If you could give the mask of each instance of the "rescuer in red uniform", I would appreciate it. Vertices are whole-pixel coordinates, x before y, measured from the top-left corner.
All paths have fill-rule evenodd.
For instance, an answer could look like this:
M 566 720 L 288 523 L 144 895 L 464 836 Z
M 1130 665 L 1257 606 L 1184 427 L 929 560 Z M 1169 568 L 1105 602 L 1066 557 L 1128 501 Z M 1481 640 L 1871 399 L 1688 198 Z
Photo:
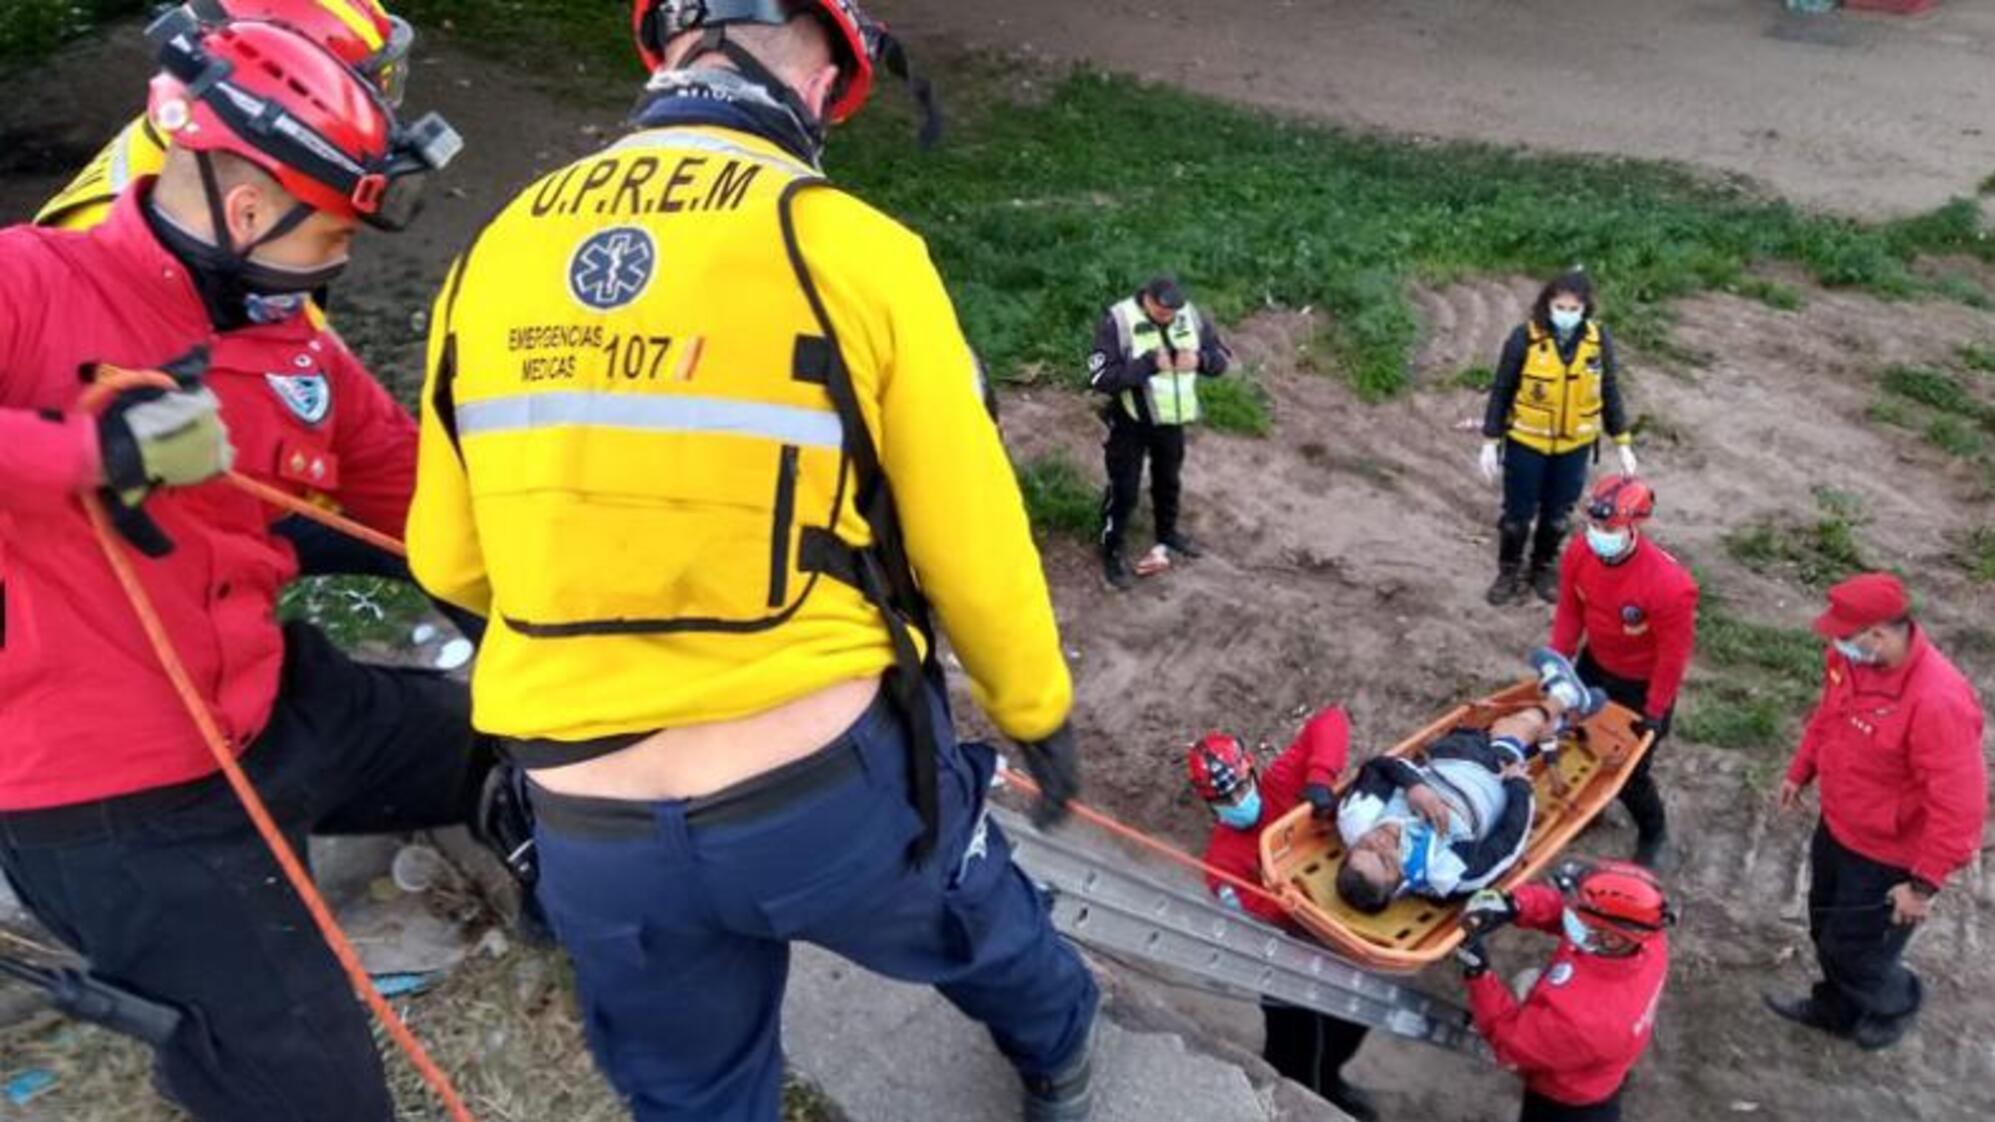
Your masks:
M 1329 819 L 1336 814 L 1335 783 L 1348 762 L 1351 729 L 1345 710 L 1332 706 L 1314 715 L 1289 747 L 1258 775 L 1251 755 L 1235 737 L 1212 732 L 1191 747 L 1186 761 L 1192 786 L 1216 820 L 1203 859 L 1208 866 L 1253 883 L 1262 883 L 1260 864 L 1261 830 L 1307 800 L 1318 817 Z M 1343 1079 L 1342 1067 L 1354 1056 L 1368 1031 L 1366 1027 L 1310 1010 L 1263 999 L 1265 1034 L 1263 1057 L 1285 1077 L 1305 1085 L 1361 1122 L 1379 1117 L 1369 1093 Z M 1208 873 L 1207 886 L 1224 904 L 1296 933 L 1284 911 L 1267 897 L 1241 891 Z
M 1647 871 L 1630 863 L 1570 861 L 1553 874 L 1552 884 L 1527 884 L 1510 893 L 1484 891 L 1471 898 L 1463 917 L 1469 936 L 1458 950 L 1474 1021 L 1501 1063 L 1523 1075 L 1526 1091 L 1519 1122 L 1615 1122 L 1621 1117 L 1620 1094 L 1627 1075 L 1649 1045 L 1668 970 L 1669 953 L 1666 929 L 1676 919 L 1659 885 Z M 1510 923 L 1561 937 L 1549 965 L 1531 981 L 1521 1001 L 1491 972 L 1483 936 Z
M 1810 994 L 1796 998 L 1764 997 L 1769 1009 L 1788 1020 L 1848 1038 L 1867 1051 L 1891 1047 L 1913 1025 L 1922 1001 L 1921 981 L 1901 961 L 1906 944 L 1951 876 L 1975 858 L 1981 846 L 1988 802 L 1988 776 L 1982 749 L 1984 714 L 1972 685 L 1912 619 L 1909 596 L 1896 576 L 1870 572 L 1829 589 L 1829 608 L 1815 622 L 1816 633 L 1830 642 L 1823 692 L 1780 790 L 1782 810 L 1798 808 L 1803 790 L 1819 779 L 1821 814 L 1811 847 L 1810 930 L 1822 975 Z
M 1698 588 L 1688 569 L 1644 534 L 1641 528 L 1653 514 L 1656 500 L 1651 489 L 1635 476 L 1615 475 L 1601 479 L 1585 504 L 1588 522 L 1584 536 L 1569 544 L 1560 564 L 1559 597 L 1548 646 L 1576 661 L 1582 680 L 1603 689 L 1611 700 L 1639 714 L 1640 731 L 1652 731 L 1656 739 L 1628 779 L 1619 796 L 1638 828 L 1634 861 L 1648 868 L 1668 859 L 1666 808 L 1651 771 L 1659 747 L 1670 731 L 1676 700 L 1693 652 Z
M 275 598 L 297 569 L 293 548 L 270 532 L 276 511 L 216 478 L 232 465 L 255 480 L 344 510 L 384 533 L 401 532 L 413 485 L 416 427 L 334 335 L 304 313 L 308 295 L 338 274 L 361 222 L 394 225 L 409 216 L 414 180 L 454 152 L 455 136 L 436 118 L 405 131 L 375 91 L 318 43 L 279 25 L 250 21 L 205 28 L 189 19 L 157 28 L 164 72 L 153 82 L 149 118 L 172 142 L 161 176 L 136 182 L 103 225 L 84 233 L 19 226 L 0 233 L 0 866 L 26 906 L 105 980 L 180 1009 L 186 1019 L 157 1057 L 157 1084 L 200 1122 L 389 1122 L 395 1115 L 368 1025 L 348 981 L 231 793 L 96 542 L 79 497 L 99 493 L 137 548 L 136 570 L 205 703 L 295 845 L 308 834 L 400 831 L 465 821 L 493 756 L 473 738 L 465 689 L 439 675 L 359 666 L 308 625 L 277 626 Z M 104 364 L 181 373 L 181 389 L 125 390 L 94 416 L 82 407 L 85 374 Z

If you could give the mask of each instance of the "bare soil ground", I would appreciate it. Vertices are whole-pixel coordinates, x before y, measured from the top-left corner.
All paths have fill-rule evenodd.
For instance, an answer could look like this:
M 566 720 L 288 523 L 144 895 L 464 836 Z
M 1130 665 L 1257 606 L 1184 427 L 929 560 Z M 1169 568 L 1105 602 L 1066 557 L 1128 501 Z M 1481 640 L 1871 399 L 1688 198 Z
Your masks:
M 882 0 L 879 5 L 903 29 L 1042 58 L 1081 60 L 1237 100 L 1395 132 L 1677 161 L 1750 176 L 1797 201 L 1868 216 L 1922 211 L 1974 189 L 1995 167 L 1988 101 L 1995 78 L 1995 5 L 1956 0 L 1917 20 L 1846 13 L 1806 16 L 1789 13 L 1775 0 L 1597 0 L 1581 5 L 1548 0 L 1466 3 L 1455 0 L 1100 0 L 1024 0 L 996 5 L 944 0 Z
M 1546 608 L 1487 609 L 1494 496 L 1473 477 L 1474 437 L 1457 425 L 1480 411 L 1477 394 L 1448 386 L 1460 366 L 1490 362 L 1532 287 L 1525 279 L 1494 276 L 1417 294 L 1428 327 L 1418 392 L 1382 406 L 1362 406 L 1339 381 L 1303 369 L 1315 327 L 1307 312 L 1271 310 L 1233 329 L 1245 365 L 1272 393 L 1277 427 L 1265 440 L 1198 435 L 1187 470 L 1188 511 L 1213 554 L 1122 596 L 1109 595 L 1082 543 L 1050 542 L 1045 555 L 1078 677 L 1093 799 L 1134 822 L 1195 845 L 1205 824 L 1179 783 L 1179 745 L 1208 727 L 1284 745 L 1304 712 L 1332 700 L 1352 707 L 1363 745 L 1380 747 L 1461 697 L 1512 677 L 1549 622 Z M 1867 210 L 1925 207 L 1988 169 L 1964 151 L 1952 68 L 1978 63 L 1983 124 L 1992 15 L 1985 4 L 1950 4 L 1936 19 L 1902 26 L 1849 21 L 1845 46 L 1765 38 L 1774 5 L 1345 4 L 1310 6 L 1244 0 L 1220 33 L 1190 20 L 1217 11 L 1169 0 L 1093 5 L 1088 19 L 1043 0 L 1002 7 L 894 3 L 913 28 L 980 36 L 997 45 L 1081 52 L 1220 92 L 1401 128 L 1482 134 L 1554 146 L 1672 155 L 1759 174 L 1800 197 Z M 1819 485 L 1858 495 L 1866 554 L 1912 575 L 1937 635 L 1988 693 L 1995 676 L 1995 588 L 1973 584 L 1948 558 L 1952 535 L 1993 521 L 1983 478 L 1908 434 L 1867 423 L 1878 368 L 1892 361 L 1942 361 L 1962 342 L 1995 343 L 1995 316 L 1948 304 L 1898 304 L 1804 288 L 1807 306 L 1793 313 L 1722 295 L 1682 302 L 1672 342 L 1690 361 L 1629 353 L 1634 406 L 1656 433 L 1642 447 L 1663 497 L 1656 535 L 1722 587 L 1737 610 L 1761 621 L 1805 625 L 1813 594 L 1741 569 L 1720 545 L 1725 530 L 1767 514 L 1811 514 Z M 1977 862 L 1911 952 L 1928 981 L 1929 1015 L 1904 1047 L 1875 1058 L 1791 1031 L 1759 1012 L 1759 989 L 1805 985 L 1804 823 L 1771 820 L 1764 799 L 1781 757 L 1677 742 L 1659 766 L 1689 859 L 1675 880 L 1688 912 L 1655 1052 L 1637 1076 L 1630 1117 L 1659 1119 L 1984 1118 L 1995 1104 L 1995 961 L 1987 953 L 1995 887 Z M 416 233 L 369 241 L 335 312 L 349 338 L 401 387 L 416 375 L 422 316 L 449 255 L 532 171 L 589 146 L 619 117 L 621 93 L 596 108 L 546 100 L 496 65 L 429 50 L 419 88 L 479 143 Z M 99 44 L 72 56 L 92 80 L 0 89 L 0 221 L 20 218 L 140 102 L 143 68 L 129 45 Z M 1415 1047 L 1376 1042 L 1359 1063 L 1395 1117 L 1467 1122 L 1511 1117 L 1515 1083 L 1507 1075 Z M 525 1041 L 580 1097 L 490 1113 L 523 1119 L 599 1117 L 569 1024 L 538 1022 L 497 1035 L 466 1033 L 456 1047 L 503 1067 L 508 1041 Z M 1005 427 L 1021 458 L 1061 449 L 1094 472 L 1099 426 L 1079 397 L 1039 389 L 1008 395 Z M 423 1011 L 424 1020 L 512 1018 L 521 1007 L 566 1019 L 543 968 L 507 960 Z M 1891 108 L 1853 122 L 1826 106 L 1759 152 L 1737 137 L 1765 97 L 1843 99 L 1853 83 Z M 153 1118 L 137 1067 L 123 1060 L 115 1104 L 79 1098 L 47 1118 Z M 1622 48 L 1589 41 L 1602 12 L 1651 32 Z M 1445 54 L 1457 85 L 1438 95 L 1412 62 Z M 1630 841 L 1618 817 L 1584 846 L 1622 854 Z M 1914 71 L 1932 78 L 1917 95 L 1897 88 Z M 1659 86 L 1664 67 L 1688 67 L 1691 77 Z M 11 1071 L 29 1054 L 7 1048 L 0 1067 Z

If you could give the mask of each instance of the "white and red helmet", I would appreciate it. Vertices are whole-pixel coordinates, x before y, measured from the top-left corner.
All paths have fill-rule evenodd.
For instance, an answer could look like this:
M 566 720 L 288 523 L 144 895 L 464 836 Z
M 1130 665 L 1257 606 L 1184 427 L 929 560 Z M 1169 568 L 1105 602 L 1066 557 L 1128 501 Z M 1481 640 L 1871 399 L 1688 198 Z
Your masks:
M 462 147 L 461 137 L 435 113 L 404 130 L 381 94 L 328 48 L 285 24 L 239 19 L 218 26 L 203 24 L 183 7 L 161 18 L 149 33 L 158 49 L 162 71 L 152 82 L 147 112 L 152 125 L 175 147 L 194 152 L 228 152 L 261 167 L 299 202 L 313 209 L 390 229 L 401 229 L 415 215 L 425 175 L 446 165 Z
M 1187 771 L 1192 787 L 1201 799 L 1209 802 L 1231 800 L 1246 786 L 1251 785 L 1254 777 L 1254 759 L 1236 737 L 1212 731 L 1190 746 L 1187 756 Z

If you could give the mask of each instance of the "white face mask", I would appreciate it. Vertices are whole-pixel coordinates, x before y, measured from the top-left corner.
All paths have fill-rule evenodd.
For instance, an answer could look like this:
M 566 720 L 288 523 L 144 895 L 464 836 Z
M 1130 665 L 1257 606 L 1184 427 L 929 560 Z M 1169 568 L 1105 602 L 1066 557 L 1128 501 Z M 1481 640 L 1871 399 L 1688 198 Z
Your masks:
M 1626 530 L 1606 530 L 1591 526 L 1586 529 L 1586 538 L 1589 548 L 1603 560 L 1615 560 L 1623 555 L 1631 543 L 1631 532 Z
M 1549 312 L 1550 323 L 1562 335 L 1571 335 L 1583 322 L 1586 314 L 1580 309 L 1568 309 L 1552 308 Z
M 1847 639 L 1832 640 L 1834 649 L 1854 665 L 1869 666 L 1876 665 L 1881 661 L 1878 655 Z
M 1599 949 L 1592 931 L 1577 915 L 1571 908 L 1564 908 L 1562 912 L 1562 926 L 1565 937 L 1579 950 L 1585 953 L 1598 953 Z

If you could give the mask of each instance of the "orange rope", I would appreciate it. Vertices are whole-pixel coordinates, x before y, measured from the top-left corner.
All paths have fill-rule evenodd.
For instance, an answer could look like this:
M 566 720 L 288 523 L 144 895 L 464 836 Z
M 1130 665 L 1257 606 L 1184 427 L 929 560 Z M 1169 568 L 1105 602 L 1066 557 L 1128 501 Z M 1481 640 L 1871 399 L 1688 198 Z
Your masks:
M 127 596 L 155 654 L 230 785 L 360 996 L 445 1106 L 453 1122 L 475 1122 L 452 1083 L 374 985 L 349 937 L 343 931 L 305 868 L 236 759 L 205 700 L 176 651 L 155 606 L 125 552 L 98 495 L 85 494 L 82 503 L 101 550 Z M 83 399 L 86 409 L 95 401 L 136 383 L 115 377 L 93 385 Z M 287 509 L 318 509 L 275 490 Z M 137 384 L 157 384 L 156 379 L 141 375 Z
M 1276 905 L 1286 913 L 1292 914 L 1298 907 L 1293 901 L 1263 886 L 1214 867 L 1166 842 L 1145 833 L 1083 803 L 1072 801 L 1067 807 L 1075 816 L 1113 835 L 1156 853 L 1177 864 L 1208 876 Z M 1018 787 L 1037 797 L 1043 797 L 1039 788 L 1029 777 L 1006 767 L 1002 772 L 1005 782 Z
M 341 532 L 398 557 L 406 557 L 406 548 L 402 542 L 388 535 L 237 472 L 230 472 L 225 478 L 229 483 L 263 501 Z

